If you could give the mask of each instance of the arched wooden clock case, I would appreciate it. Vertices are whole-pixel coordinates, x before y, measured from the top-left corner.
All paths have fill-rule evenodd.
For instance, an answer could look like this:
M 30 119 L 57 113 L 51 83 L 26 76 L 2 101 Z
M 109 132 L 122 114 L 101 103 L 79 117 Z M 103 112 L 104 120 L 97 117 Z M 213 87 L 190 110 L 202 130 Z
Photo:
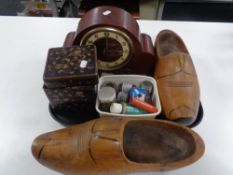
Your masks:
M 139 26 L 135 19 L 129 13 L 122 9 L 116 7 L 108 6 L 100 6 L 102 7 L 97 7 L 87 12 L 80 21 L 77 28 L 77 32 L 70 32 L 65 39 L 64 46 L 81 45 L 93 44 L 96 45 L 97 51 L 97 59 L 98 69 L 101 71 L 119 74 L 136 74 L 153 75 L 154 69 L 155 59 L 153 45 L 150 36 L 146 34 L 140 32 Z

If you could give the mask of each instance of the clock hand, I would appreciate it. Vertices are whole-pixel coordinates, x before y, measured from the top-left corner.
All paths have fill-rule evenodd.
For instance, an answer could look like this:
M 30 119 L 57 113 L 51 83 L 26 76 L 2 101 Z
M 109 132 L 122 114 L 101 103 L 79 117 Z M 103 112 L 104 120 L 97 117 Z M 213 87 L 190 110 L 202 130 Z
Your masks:
M 106 54 L 108 57 L 108 49 L 109 51 L 108 44 L 108 37 L 106 37 Z

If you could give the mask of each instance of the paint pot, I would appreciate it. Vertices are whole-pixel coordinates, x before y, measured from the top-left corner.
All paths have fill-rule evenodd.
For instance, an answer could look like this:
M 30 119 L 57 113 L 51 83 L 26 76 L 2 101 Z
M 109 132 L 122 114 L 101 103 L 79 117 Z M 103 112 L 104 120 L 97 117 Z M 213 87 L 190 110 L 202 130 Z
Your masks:
M 118 93 L 116 101 L 119 103 L 123 102 L 127 102 L 128 100 L 128 93 L 122 92 L 123 91 L 119 92 Z
M 133 85 L 133 84 L 126 82 L 124 82 L 120 84 L 118 89 L 120 93 L 121 92 L 129 93 L 130 89 L 136 85 Z
M 145 111 L 131 105 L 126 103 L 112 103 L 110 107 L 110 111 L 111 113 L 122 114 L 127 114 L 132 115 L 130 114 L 135 115 L 145 114 L 149 113 Z
M 100 108 L 101 110 L 106 112 L 110 112 L 110 106 L 116 99 L 116 91 L 113 87 L 107 86 L 106 86 L 102 88 L 98 91 L 98 99 L 100 103 Z
M 153 84 L 149 81 L 143 81 L 139 86 L 139 87 L 147 90 L 149 94 L 151 94 L 153 90 Z

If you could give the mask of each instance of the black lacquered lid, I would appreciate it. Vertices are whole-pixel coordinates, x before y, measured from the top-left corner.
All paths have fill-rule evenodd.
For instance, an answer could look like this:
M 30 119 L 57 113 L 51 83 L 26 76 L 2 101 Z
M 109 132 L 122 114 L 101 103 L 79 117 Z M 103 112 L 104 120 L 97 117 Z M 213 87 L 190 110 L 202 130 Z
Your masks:
M 48 88 L 54 88 L 71 86 L 78 85 L 83 86 L 90 85 L 94 85 L 98 83 L 98 74 L 96 57 L 96 49 L 94 45 L 89 45 L 85 46 L 77 46 L 67 47 L 53 48 L 49 49 L 45 68 L 43 77 L 45 86 Z

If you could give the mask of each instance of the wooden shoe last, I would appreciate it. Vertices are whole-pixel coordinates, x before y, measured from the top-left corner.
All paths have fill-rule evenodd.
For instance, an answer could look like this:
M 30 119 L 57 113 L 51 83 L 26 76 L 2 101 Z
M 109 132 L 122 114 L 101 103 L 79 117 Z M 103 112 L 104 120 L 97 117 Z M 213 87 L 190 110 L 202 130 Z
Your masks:
M 136 172 L 143 172 L 163 170 L 174 169 L 188 165 L 199 159 L 204 154 L 204 144 L 200 136 L 189 128 L 177 124 L 173 122 L 157 120 L 129 119 L 121 119 L 109 117 L 94 120 L 60 130 L 41 135 L 35 139 L 32 145 L 32 152 L 35 158 L 42 164 L 50 168 L 65 174 L 73 175 L 104 174 L 124 174 Z
M 155 49 L 157 60 L 154 77 L 157 81 L 160 98 L 163 112 L 169 120 L 176 121 L 183 124 L 187 125 L 191 125 L 196 119 L 198 113 L 200 100 L 200 93 L 198 80 L 197 76 L 192 60 L 188 51 L 183 41 L 177 34 L 172 31 L 168 30 L 162 30 L 158 35 L 156 39 L 155 45 Z

